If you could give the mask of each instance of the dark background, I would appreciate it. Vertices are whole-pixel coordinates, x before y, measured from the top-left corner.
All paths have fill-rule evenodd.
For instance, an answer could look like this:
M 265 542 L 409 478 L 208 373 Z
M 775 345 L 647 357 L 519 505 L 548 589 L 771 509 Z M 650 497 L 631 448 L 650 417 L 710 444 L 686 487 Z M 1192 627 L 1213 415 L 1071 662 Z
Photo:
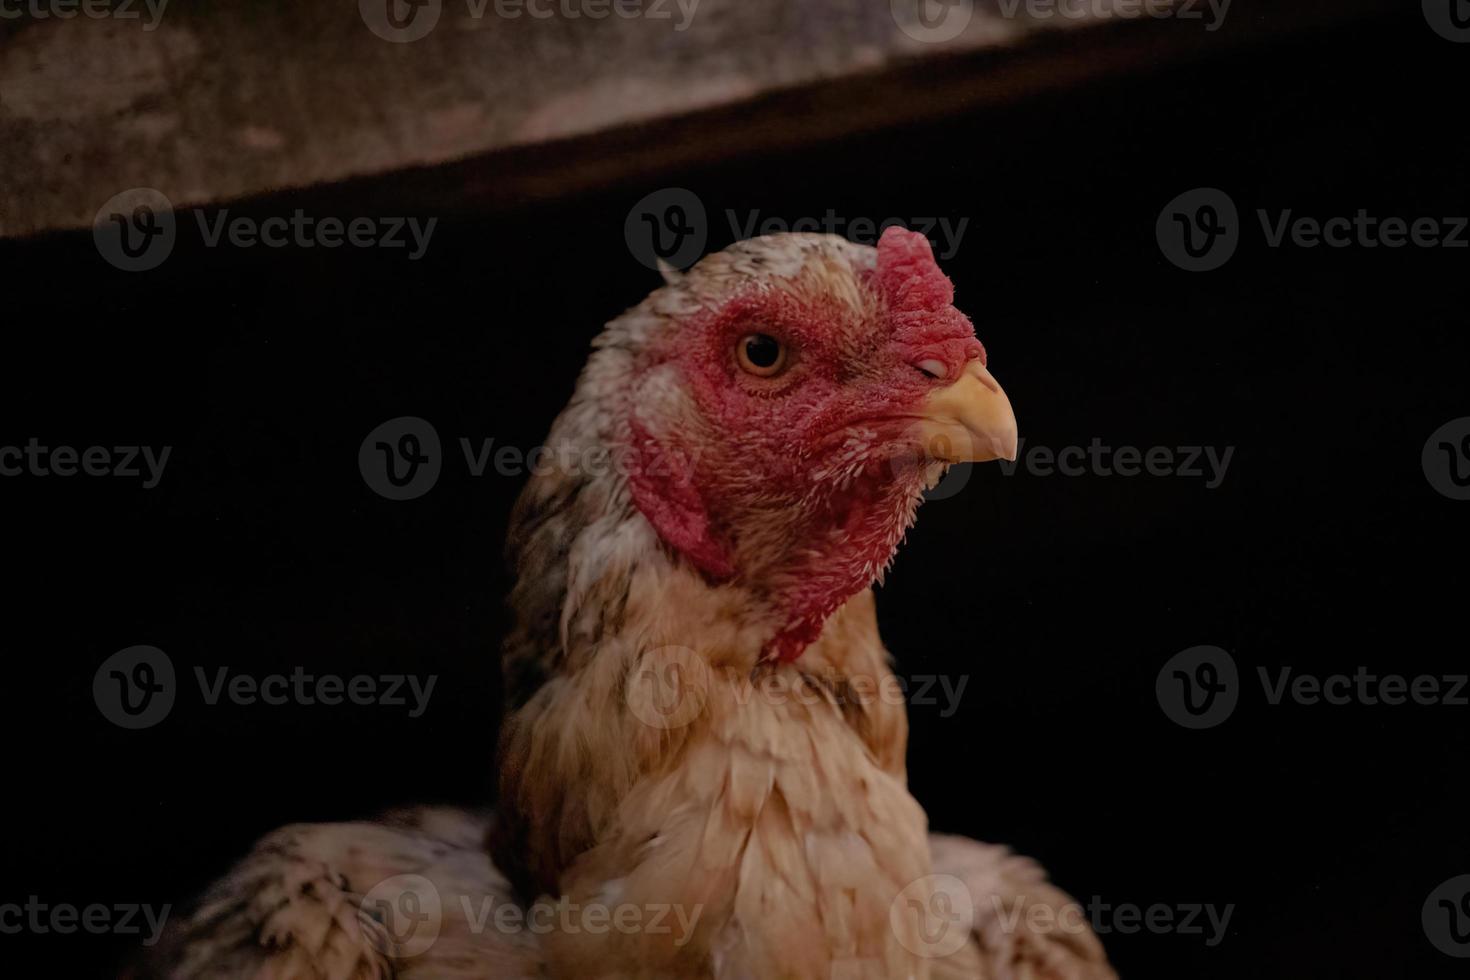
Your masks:
M 958 254 L 944 264 L 1033 445 L 1235 446 L 1224 485 L 1208 491 L 1200 479 L 1036 476 L 979 468 L 963 494 L 927 506 L 878 599 L 883 632 L 903 674 L 969 675 L 958 713 L 913 706 L 910 777 L 936 828 L 1006 843 L 1043 861 L 1060 884 L 1086 902 L 1236 905 L 1225 941 L 1210 949 L 1201 935 L 1104 935 L 1123 977 L 1440 977 L 1464 972 L 1425 939 L 1419 909 L 1435 885 L 1470 870 L 1463 798 L 1470 707 L 1267 705 L 1255 671 L 1464 673 L 1466 508 L 1429 486 L 1419 456 L 1431 431 L 1469 412 L 1466 250 L 1267 248 L 1254 211 L 1416 217 L 1466 215 L 1465 51 L 1431 33 L 1413 16 L 1164 72 L 1147 72 L 919 127 L 667 175 L 549 206 L 443 216 L 424 260 L 373 250 L 201 249 L 188 214 L 174 256 L 152 273 L 128 275 L 105 265 L 84 233 L 0 246 L 8 315 L 0 384 L 0 445 L 172 445 L 162 484 L 78 477 L 0 478 L 4 519 L 7 832 L 0 847 L 0 901 L 181 903 L 275 825 L 369 815 L 401 802 L 490 800 L 507 574 L 500 553 L 507 513 L 523 479 L 468 475 L 457 438 L 530 448 L 543 438 L 600 326 L 657 284 L 624 245 L 623 220 L 634 202 L 662 185 L 694 189 L 710 212 L 710 249 L 729 244 L 727 209 L 783 217 L 970 217 Z M 429 708 L 205 706 L 193 687 L 194 666 L 245 671 L 440 675 Z M 180 671 L 184 694 L 163 724 L 137 733 L 111 726 L 92 703 L 92 674 L 109 654 L 137 643 L 161 647 Z M 1160 255 L 1153 224 L 1166 201 L 1198 185 L 1227 190 L 1245 221 L 1240 251 L 1218 272 L 1186 274 Z M 431 493 L 410 503 L 383 500 L 358 475 L 357 447 L 375 425 L 401 414 L 428 418 L 446 444 L 445 470 Z M 1154 679 L 1169 656 L 1201 643 L 1230 650 L 1245 681 L 1239 709 L 1219 728 L 1188 732 L 1159 710 Z M 238 205 L 234 213 L 396 214 L 391 188 L 364 185 L 323 205 L 309 192 Z M 103 975 L 137 940 L 56 935 L 0 943 L 83 964 L 65 975 Z

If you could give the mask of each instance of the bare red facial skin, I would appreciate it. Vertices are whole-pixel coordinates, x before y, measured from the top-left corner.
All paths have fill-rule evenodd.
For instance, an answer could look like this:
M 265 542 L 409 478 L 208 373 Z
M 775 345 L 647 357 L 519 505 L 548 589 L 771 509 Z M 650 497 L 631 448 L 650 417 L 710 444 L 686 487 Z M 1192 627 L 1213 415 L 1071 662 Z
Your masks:
M 631 487 L 635 503 L 667 544 L 715 581 L 741 578 L 776 604 L 785 623 L 767 651 L 773 657 L 793 661 L 819 634 L 828 615 L 868 584 L 891 558 L 911 518 L 923 477 L 916 448 L 902 437 L 927 394 L 958 377 L 968 360 L 986 358 L 969 320 L 952 305 L 953 286 L 935 264 L 928 241 L 918 234 L 892 227 L 881 237 L 873 269 L 826 271 L 792 280 L 753 281 L 716 308 L 690 317 L 662 348 L 648 352 L 648 367 L 673 364 L 699 413 L 700 425 L 676 424 L 661 432 L 633 417 Z M 741 370 L 735 356 L 736 343 L 751 332 L 769 334 L 787 346 L 787 367 L 777 376 L 760 379 Z M 927 359 L 944 365 L 945 377 L 934 379 L 916 366 Z M 824 277 L 853 276 L 846 289 Z
M 723 581 L 734 575 L 733 557 L 724 543 L 711 527 L 709 513 L 693 479 L 692 460 L 671 460 L 644 426 L 635 417 L 630 426 L 633 465 L 630 474 L 630 484 L 636 504 L 667 544 L 683 555 L 712 580 Z

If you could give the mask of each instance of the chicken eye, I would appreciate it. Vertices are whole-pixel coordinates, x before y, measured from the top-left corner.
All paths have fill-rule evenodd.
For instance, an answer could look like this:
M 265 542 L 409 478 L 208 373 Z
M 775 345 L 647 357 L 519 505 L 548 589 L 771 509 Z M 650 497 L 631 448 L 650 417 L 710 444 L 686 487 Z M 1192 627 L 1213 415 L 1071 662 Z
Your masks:
M 780 372 L 786 362 L 786 348 L 779 341 L 767 334 L 754 333 L 746 335 L 740 339 L 736 346 L 737 358 L 742 369 L 751 374 L 761 377 L 770 377 Z

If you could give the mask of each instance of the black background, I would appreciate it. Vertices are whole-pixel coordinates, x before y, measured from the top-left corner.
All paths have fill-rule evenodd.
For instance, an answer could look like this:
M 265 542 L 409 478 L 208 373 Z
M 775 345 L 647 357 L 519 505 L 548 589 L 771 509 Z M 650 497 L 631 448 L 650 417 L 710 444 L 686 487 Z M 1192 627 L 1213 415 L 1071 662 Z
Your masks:
M 1464 973 L 1425 939 L 1419 909 L 1435 885 L 1470 870 L 1463 799 L 1469 707 L 1268 705 L 1255 671 L 1464 673 L 1466 508 L 1428 485 L 1419 454 L 1431 431 L 1469 412 L 1465 250 L 1266 247 L 1255 209 L 1324 217 L 1466 215 L 1465 50 L 1431 34 L 1413 9 L 1403 20 L 1128 78 L 937 123 L 620 185 L 548 208 L 443 216 L 424 260 L 366 249 L 202 249 L 188 214 L 172 259 L 146 275 L 113 271 L 82 233 L 0 246 L 7 296 L 0 445 L 172 445 L 160 486 L 106 478 L 0 478 L 4 528 L 6 834 L 0 847 L 0 901 L 180 903 L 278 824 L 366 816 L 395 803 L 490 800 L 507 574 L 500 556 L 505 520 L 522 478 L 468 475 L 456 440 L 534 447 L 567 397 L 593 334 L 657 283 L 623 243 L 631 204 L 661 185 L 690 187 L 707 205 L 712 250 L 732 238 L 726 215 L 971 218 L 957 255 L 944 264 L 1033 445 L 1235 446 L 1222 487 L 1187 478 L 975 474 L 963 494 L 927 505 L 878 598 L 883 631 L 904 675 L 969 676 L 958 712 L 912 707 L 911 784 L 936 828 L 1006 843 L 1041 860 L 1075 896 L 1111 903 L 1235 905 L 1225 940 L 1211 949 L 1200 935 L 1105 935 L 1107 949 L 1124 977 L 1433 977 Z M 222 665 L 249 672 L 438 674 L 430 709 L 204 705 L 191 675 Z M 155 729 L 121 731 L 91 701 L 92 674 L 110 653 L 137 643 L 162 647 L 183 676 L 179 704 Z M 1228 191 L 1245 223 L 1239 252 L 1217 272 L 1186 274 L 1160 255 L 1153 223 L 1167 200 L 1199 185 Z M 1236 713 L 1219 728 L 1189 732 L 1166 719 L 1155 698 L 1155 677 L 1170 655 L 1200 643 L 1225 647 L 1240 666 L 1244 689 Z M 446 444 L 445 472 L 426 497 L 391 503 L 363 484 L 356 453 L 369 429 L 400 414 L 428 418 Z M 0 940 L 83 964 L 66 975 L 103 974 L 137 939 L 55 935 Z M 305 192 L 236 207 L 258 217 L 314 206 Z M 349 216 L 402 213 L 369 189 Z

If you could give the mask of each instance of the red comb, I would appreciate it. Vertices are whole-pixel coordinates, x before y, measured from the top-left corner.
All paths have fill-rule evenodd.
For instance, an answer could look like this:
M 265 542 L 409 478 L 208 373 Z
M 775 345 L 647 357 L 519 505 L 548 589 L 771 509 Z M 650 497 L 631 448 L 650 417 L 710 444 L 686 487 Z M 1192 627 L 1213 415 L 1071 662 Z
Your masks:
M 953 285 L 936 264 L 930 244 L 922 234 L 894 226 L 885 230 L 877 245 L 877 277 L 894 311 L 938 310 L 953 303 Z
M 894 226 L 884 231 L 877 245 L 876 278 L 887 300 L 896 335 L 900 341 L 918 346 L 941 345 L 945 350 L 946 360 L 957 359 L 960 363 L 977 356 L 984 364 L 986 357 L 983 346 L 975 339 L 973 326 L 966 316 L 953 307 L 953 284 L 937 265 L 929 242 L 922 234 Z

